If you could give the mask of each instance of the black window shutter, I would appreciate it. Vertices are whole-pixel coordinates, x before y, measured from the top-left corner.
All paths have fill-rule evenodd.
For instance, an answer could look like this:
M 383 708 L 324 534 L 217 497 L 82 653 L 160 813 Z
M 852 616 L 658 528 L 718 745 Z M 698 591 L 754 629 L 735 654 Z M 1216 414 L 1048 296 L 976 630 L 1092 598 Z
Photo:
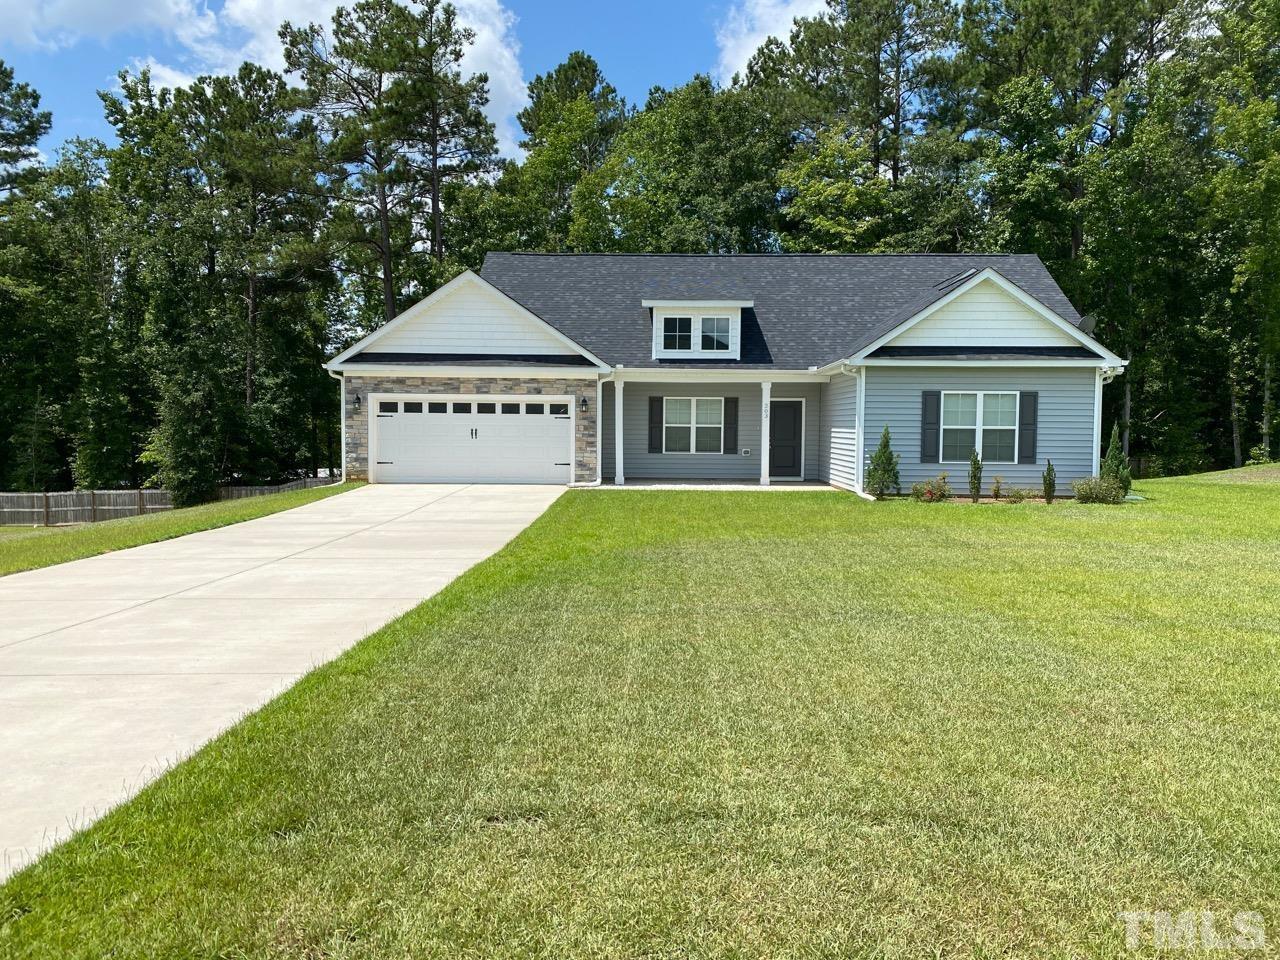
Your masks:
M 939 463 L 941 391 L 922 391 L 921 440 L 920 463 Z
M 1019 454 L 1018 463 L 1023 464 L 1035 464 L 1037 459 L 1038 393 L 1025 391 L 1020 394 L 1019 417 Z
M 724 417 L 722 453 L 736 455 L 738 451 L 738 413 L 739 401 L 737 397 L 725 397 L 724 402 Z
M 663 448 L 663 398 L 659 396 L 651 396 L 649 400 L 648 453 L 661 453 Z

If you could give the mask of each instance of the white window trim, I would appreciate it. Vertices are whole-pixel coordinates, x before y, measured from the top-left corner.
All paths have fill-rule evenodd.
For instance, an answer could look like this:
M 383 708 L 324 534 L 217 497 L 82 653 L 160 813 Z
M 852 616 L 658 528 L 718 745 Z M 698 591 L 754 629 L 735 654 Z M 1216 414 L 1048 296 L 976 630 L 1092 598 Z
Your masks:
M 983 439 L 983 405 L 985 396 L 1006 396 L 1011 395 L 1015 397 L 1014 423 L 1011 427 L 989 427 L 994 430 L 1012 430 L 1014 435 L 1014 451 L 1012 460 L 982 460 L 985 465 L 1015 465 L 1019 464 L 1020 420 L 1020 411 L 1021 397 L 1020 391 L 996 390 L 989 391 L 975 390 L 942 391 L 939 406 L 939 436 L 938 463 L 943 464 L 965 464 L 969 462 L 968 456 L 963 460 L 947 460 L 943 459 L 945 429 L 975 429 L 975 448 L 982 459 Z M 944 412 L 946 396 L 976 395 L 977 400 L 975 426 L 971 428 L 967 426 L 944 426 Z
M 734 337 L 733 332 L 733 318 L 727 314 L 706 314 L 699 317 L 699 328 L 698 335 L 699 349 L 704 353 L 727 356 L 733 352 Z M 726 320 L 727 328 L 725 335 L 725 349 L 708 348 L 702 345 L 702 340 L 706 335 L 705 328 L 707 320 Z
M 710 305 L 661 308 L 654 308 L 652 322 L 652 359 L 682 359 L 686 358 L 731 360 L 736 361 L 741 359 L 741 308 Z M 705 319 L 727 318 L 729 322 L 729 346 L 727 350 L 702 349 L 702 326 Z M 690 349 L 669 349 L 665 347 L 664 333 L 667 318 L 690 318 Z
M 663 396 L 662 451 L 664 455 L 722 455 L 724 448 L 724 397 L 667 397 Z M 720 412 L 718 425 L 720 440 L 717 451 L 696 451 L 696 429 L 699 425 L 697 419 L 696 405 L 698 401 L 714 401 L 718 403 Z M 690 424 L 670 424 L 667 419 L 667 404 L 674 400 L 686 400 L 690 402 Z M 686 451 L 667 450 L 667 430 L 669 426 L 689 429 L 690 449 Z M 703 427 L 710 427 L 710 424 L 702 424 Z

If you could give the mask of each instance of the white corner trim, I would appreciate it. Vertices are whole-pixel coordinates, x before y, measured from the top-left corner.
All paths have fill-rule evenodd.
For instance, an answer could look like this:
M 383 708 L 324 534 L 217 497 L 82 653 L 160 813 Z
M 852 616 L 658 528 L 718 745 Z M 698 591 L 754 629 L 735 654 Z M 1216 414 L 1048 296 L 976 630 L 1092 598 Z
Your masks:
M 1101 428 L 1103 387 L 1105 380 L 1105 372 L 1100 368 L 1096 374 L 1094 405 L 1093 430 L 1092 475 L 1096 477 L 1100 474 L 1101 451 Z
M 1108 365 L 1123 367 L 1127 362 L 1044 304 L 1007 279 L 992 267 L 986 267 L 973 275 L 954 289 L 885 333 L 848 359 L 853 362 L 859 362 L 867 358 L 869 354 L 949 304 L 981 283 L 989 281 L 1046 321 L 1090 349 L 1097 351 Z
M 466 270 L 353 345 L 325 364 L 327 369 L 337 369 L 348 359 L 410 320 L 420 316 L 448 294 L 465 285 L 474 285 L 497 295 L 522 317 L 536 324 L 574 352 L 584 357 L 603 370 L 609 369 L 607 364 L 543 319 L 530 311 L 501 290 L 472 271 Z

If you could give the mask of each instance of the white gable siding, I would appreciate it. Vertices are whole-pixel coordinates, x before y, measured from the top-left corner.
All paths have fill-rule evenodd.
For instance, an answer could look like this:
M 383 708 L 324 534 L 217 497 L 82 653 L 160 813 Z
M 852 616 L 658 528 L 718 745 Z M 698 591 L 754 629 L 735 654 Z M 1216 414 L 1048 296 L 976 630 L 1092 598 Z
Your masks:
M 1078 346 L 1078 341 L 1043 318 L 990 281 L 983 281 L 887 343 L 892 346 Z
M 460 287 L 406 320 L 370 345 L 370 353 L 476 353 L 562 355 L 575 352 L 574 348 L 558 339 L 540 323 L 523 315 L 500 295 L 472 284 Z

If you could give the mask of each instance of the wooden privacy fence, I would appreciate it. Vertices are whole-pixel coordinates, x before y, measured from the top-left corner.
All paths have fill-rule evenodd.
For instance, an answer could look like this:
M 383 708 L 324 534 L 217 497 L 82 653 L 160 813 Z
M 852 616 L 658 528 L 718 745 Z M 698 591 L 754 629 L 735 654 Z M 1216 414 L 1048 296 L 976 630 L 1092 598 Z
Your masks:
M 128 490 L 81 490 L 47 493 L 0 492 L 0 525 L 53 525 L 94 522 L 153 513 L 172 509 L 172 499 L 169 491 L 161 489 Z M 274 486 L 233 486 L 220 488 L 218 499 L 229 500 L 327 485 L 338 482 L 335 478 L 305 478 Z

